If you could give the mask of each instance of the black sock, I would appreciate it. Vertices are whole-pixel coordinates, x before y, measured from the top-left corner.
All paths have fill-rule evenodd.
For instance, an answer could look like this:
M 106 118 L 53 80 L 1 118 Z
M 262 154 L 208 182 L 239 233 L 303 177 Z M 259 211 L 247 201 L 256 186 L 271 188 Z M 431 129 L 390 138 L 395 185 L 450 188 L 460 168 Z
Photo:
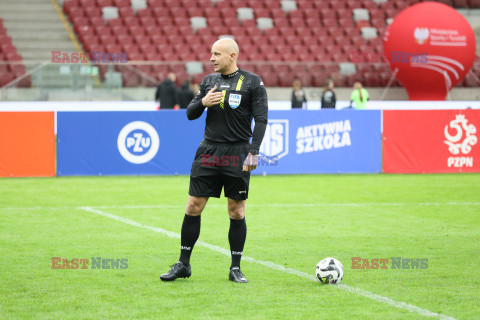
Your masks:
M 245 217 L 244 219 L 238 220 L 230 219 L 230 227 L 228 236 L 230 245 L 232 260 L 231 268 L 236 267 L 240 267 L 240 262 L 243 252 L 243 250 L 246 238 L 247 229 L 245 221 Z
M 201 216 L 190 216 L 185 214 L 184 220 L 182 225 L 181 236 L 181 253 L 179 261 L 181 261 L 187 267 L 190 263 L 190 259 L 191 253 L 200 233 L 201 220 Z

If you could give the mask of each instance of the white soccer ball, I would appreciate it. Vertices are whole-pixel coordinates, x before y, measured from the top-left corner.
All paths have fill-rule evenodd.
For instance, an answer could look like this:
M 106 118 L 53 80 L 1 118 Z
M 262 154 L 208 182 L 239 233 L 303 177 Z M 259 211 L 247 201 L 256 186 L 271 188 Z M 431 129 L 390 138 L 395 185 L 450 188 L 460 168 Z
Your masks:
M 342 281 L 344 273 L 344 269 L 342 264 L 338 260 L 329 257 L 322 260 L 317 264 L 315 273 L 317 278 L 321 283 L 326 284 L 338 284 Z

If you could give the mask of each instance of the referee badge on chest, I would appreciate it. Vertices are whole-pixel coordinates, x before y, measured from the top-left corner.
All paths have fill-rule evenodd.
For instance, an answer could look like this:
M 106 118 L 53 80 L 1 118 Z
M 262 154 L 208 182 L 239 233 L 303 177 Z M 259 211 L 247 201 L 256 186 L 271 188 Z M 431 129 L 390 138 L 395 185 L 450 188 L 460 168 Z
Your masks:
M 232 109 L 235 109 L 240 105 L 242 96 L 240 95 L 242 94 L 230 94 L 229 97 L 229 104 Z

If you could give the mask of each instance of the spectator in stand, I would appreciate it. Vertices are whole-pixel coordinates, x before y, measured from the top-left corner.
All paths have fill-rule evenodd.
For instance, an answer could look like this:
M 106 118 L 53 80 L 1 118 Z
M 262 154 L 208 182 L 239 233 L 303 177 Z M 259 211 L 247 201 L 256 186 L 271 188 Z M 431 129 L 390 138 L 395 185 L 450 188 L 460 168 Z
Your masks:
M 178 91 L 179 101 L 180 109 L 186 109 L 190 102 L 191 102 L 195 95 L 193 89 L 192 91 L 191 85 L 189 80 L 186 80 L 180 87 Z
M 324 109 L 335 109 L 336 107 L 336 96 L 334 88 L 334 83 L 332 79 L 328 79 L 323 89 L 323 91 L 321 97 L 321 108 Z
M 298 108 L 302 108 L 306 107 L 306 101 L 307 103 L 305 91 L 302 88 L 302 87 L 301 83 L 299 79 L 295 79 L 293 82 L 293 87 L 291 99 L 291 108 L 293 109 Z
M 155 97 L 155 101 L 159 101 L 161 109 L 178 109 L 179 105 L 177 87 L 175 83 L 176 81 L 176 77 L 175 73 L 169 73 L 166 79 L 161 83 L 157 87 Z
M 352 107 L 352 103 L 354 103 L 354 108 L 357 109 L 364 109 L 366 108 L 366 104 L 369 99 L 369 95 L 367 90 L 363 88 L 361 83 L 359 82 L 355 82 L 353 88 L 354 89 L 351 95 L 350 108 Z

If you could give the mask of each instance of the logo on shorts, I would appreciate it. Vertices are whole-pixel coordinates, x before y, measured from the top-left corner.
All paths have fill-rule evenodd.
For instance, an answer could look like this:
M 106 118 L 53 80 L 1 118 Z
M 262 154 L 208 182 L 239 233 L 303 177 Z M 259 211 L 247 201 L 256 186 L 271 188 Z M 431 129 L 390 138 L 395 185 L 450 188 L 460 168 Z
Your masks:
M 240 105 L 241 101 L 241 95 L 239 94 L 230 94 L 229 99 L 229 104 L 232 109 L 235 109 Z
M 289 123 L 288 119 L 273 119 L 268 121 L 268 123 L 263 141 L 260 148 L 260 153 L 267 157 L 274 157 L 278 159 L 288 154 L 289 128 Z
M 158 134 L 154 127 L 147 123 L 142 121 L 134 121 L 123 127 L 118 136 L 117 142 L 118 150 L 124 159 L 131 163 L 138 164 L 146 163 L 154 158 L 158 151 L 160 142 Z

